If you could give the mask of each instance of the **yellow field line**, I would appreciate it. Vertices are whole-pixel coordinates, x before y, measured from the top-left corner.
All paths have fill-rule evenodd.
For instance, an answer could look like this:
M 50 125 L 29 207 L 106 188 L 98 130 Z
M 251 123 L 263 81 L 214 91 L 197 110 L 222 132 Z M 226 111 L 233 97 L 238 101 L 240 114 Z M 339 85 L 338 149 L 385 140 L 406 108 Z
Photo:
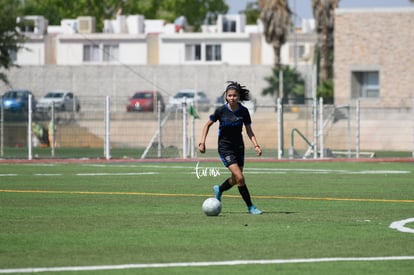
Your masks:
M 101 192 L 91 191 L 69 191 L 47 190 L 1 190 L 0 188 L 0 192 L 5 193 L 32 193 L 55 194 L 69 194 L 92 195 L 128 195 L 151 196 L 178 197 L 208 197 L 212 195 L 194 194 L 178 194 L 158 193 L 136 192 L 107 192 L 99 191 Z M 366 202 L 374 202 L 397 203 L 414 203 L 414 200 L 408 200 L 400 199 L 402 200 L 390 199 L 377 199 L 355 198 L 333 198 L 311 197 L 289 196 L 281 196 L 257 195 L 252 197 L 256 199 L 277 199 L 300 200 L 309 200 L 332 201 L 343 201 Z M 239 198 L 239 195 L 223 195 L 223 197 L 234 198 Z

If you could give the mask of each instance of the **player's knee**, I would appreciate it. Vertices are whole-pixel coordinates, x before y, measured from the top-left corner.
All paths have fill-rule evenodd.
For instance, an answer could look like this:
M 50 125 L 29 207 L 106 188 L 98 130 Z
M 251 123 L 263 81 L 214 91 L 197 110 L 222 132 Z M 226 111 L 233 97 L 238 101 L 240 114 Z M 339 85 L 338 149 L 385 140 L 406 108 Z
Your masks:
M 243 175 L 236 175 L 235 177 L 235 181 L 237 185 L 237 186 L 241 187 L 239 186 L 244 186 L 245 184 L 245 180 Z

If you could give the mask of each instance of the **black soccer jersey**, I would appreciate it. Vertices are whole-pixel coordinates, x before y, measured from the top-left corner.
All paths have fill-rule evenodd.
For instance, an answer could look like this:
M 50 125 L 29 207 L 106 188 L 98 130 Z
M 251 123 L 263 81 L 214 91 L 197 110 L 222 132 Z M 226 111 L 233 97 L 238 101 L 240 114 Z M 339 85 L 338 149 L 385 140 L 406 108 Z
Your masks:
M 227 103 L 215 109 L 214 114 L 210 115 L 210 120 L 213 122 L 219 121 L 221 123 L 219 125 L 218 142 L 219 147 L 224 146 L 228 146 L 236 148 L 243 144 L 242 129 L 244 124 L 247 126 L 251 124 L 251 118 L 248 109 L 241 104 L 239 104 L 239 108 L 233 112 L 229 107 Z

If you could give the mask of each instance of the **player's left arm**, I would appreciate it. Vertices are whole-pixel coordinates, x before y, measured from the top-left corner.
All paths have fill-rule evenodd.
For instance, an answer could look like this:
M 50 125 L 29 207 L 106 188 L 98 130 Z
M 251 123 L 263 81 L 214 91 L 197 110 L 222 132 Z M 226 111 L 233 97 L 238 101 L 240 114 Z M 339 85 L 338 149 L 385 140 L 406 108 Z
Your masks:
M 245 125 L 246 131 L 247 134 L 249 138 L 253 144 L 255 149 L 258 156 L 260 156 L 262 155 L 262 151 L 260 146 L 259 145 L 255 135 L 251 126 L 252 125 Z

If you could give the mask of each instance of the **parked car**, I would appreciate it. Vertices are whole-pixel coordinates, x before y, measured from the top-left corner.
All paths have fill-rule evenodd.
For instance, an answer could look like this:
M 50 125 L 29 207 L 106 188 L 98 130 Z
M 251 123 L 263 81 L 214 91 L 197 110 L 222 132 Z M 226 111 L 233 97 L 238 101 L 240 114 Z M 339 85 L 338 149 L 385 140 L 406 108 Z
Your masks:
M 185 98 L 187 105 L 192 105 L 196 106 L 198 111 L 207 112 L 209 111 L 210 107 L 210 101 L 206 94 L 202 91 L 197 91 L 197 93 L 192 89 L 185 89 L 178 91 L 174 96 L 169 98 L 169 102 L 168 107 L 170 109 L 180 109 L 182 108 L 182 104 Z
M 256 100 L 254 99 L 251 100 L 242 102 L 242 103 L 249 111 L 250 115 L 253 115 L 256 111 L 257 107 Z
M 1 96 L 0 109 L 2 105 L 3 106 L 5 111 L 16 112 L 28 112 L 29 95 L 32 95 L 32 109 L 34 112 L 36 105 L 36 101 L 35 97 L 32 92 L 28 90 L 18 89 L 13 89 L 15 90 L 10 90 L 4 93 L 2 97 Z
M 139 92 L 135 92 L 133 96 L 129 99 L 128 105 L 126 106 L 127 112 L 139 111 L 144 112 L 150 112 L 156 110 L 157 106 L 159 100 L 160 102 L 161 112 L 165 112 L 165 103 L 163 97 L 160 92 L 150 91 L 137 91 Z
M 220 96 L 216 98 L 216 100 L 215 104 L 214 104 L 216 108 L 224 104 L 225 104 L 226 100 L 225 100 L 224 96 Z
M 79 99 L 72 93 L 73 92 L 62 90 L 49 91 L 44 97 L 39 100 L 36 106 L 36 110 L 39 112 L 47 112 L 51 110 L 53 103 L 55 110 L 60 111 L 65 111 L 72 112 L 74 111 L 79 112 L 81 107 Z

